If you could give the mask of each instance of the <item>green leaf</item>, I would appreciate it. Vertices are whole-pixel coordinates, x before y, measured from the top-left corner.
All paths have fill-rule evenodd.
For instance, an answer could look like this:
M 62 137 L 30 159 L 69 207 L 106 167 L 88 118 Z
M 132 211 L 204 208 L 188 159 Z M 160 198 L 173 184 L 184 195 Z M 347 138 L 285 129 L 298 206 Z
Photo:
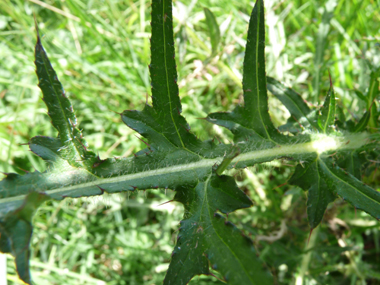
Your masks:
M 333 131 L 334 131 L 335 114 L 336 110 L 335 95 L 330 74 L 329 73 L 330 79 L 330 87 L 322 108 L 321 107 L 321 112 L 319 117 L 318 118 L 318 124 L 321 129 L 323 133 L 329 133 Z
M 226 222 L 224 217 L 216 213 L 217 210 L 223 213 L 229 213 L 238 209 L 248 207 L 253 204 L 249 199 L 237 186 L 233 178 L 228 176 L 219 176 L 212 174 L 204 181 L 198 183 L 194 189 L 177 190 L 175 200 L 181 202 L 185 208 L 184 219 L 181 223 L 178 239 L 167 274 L 165 278 L 164 284 L 187 284 L 193 276 L 201 274 L 209 274 L 208 263 L 210 263 L 213 269 L 218 270 L 229 284 L 273 284 L 271 276 L 262 270 L 263 264 L 257 257 L 252 242 L 230 223 Z M 189 258 L 194 264 L 190 265 Z
M 244 105 L 245 117 L 248 121 L 248 125 L 259 135 L 267 139 L 271 139 L 272 135 L 279 133 L 274 127 L 269 116 L 268 109 L 268 102 L 266 84 L 265 59 L 265 32 L 264 9 L 264 4 L 262 0 L 257 0 L 251 15 L 249 24 L 246 49 L 244 61 L 243 80 Z
M 36 22 L 37 38 L 37 42 L 35 48 L 35 58 L 36 72 L 39 83 L 38 85 L 43 93 L 43 98 L 48 110 L 48 114 L 52 121 L 53 126 L 58 130 L 58 136 L 63 147 L 64 145 L 66 151 L 65 158 L 72 166 L 83 167 L 90 171 L 95 159 L 94 154 L 87 151 L 87 143 L 82 137 L 81 132 L 76 128 L 77 122 L 72 106 L 58 78 L 56 73 L 51 65 L 48 57 L 42 45 L 38 30 L 37 24 Z
M 185 214 L 179 233 L 179 237 L 165 281 L 166 284 L 187 284 L 195 275 L 210 274 L 209 266 L 220 272 L 229 284 L 274 284 L 257 255 L 251 240 L 247 238 L 220 213 L 226 214 L 253 204 L 237 186 L 232 177 L 221 175 L 225 169 L 245 167 L 283 157 L 299 160 L 312 160 L 305 169 L 297 168 L 294 178 L 301 187 L 309 189 L 308 214 L 311 226 L 315 227 L 320 221 L 328 203 L 334 199 L 334 192 L 378 217 L 378 193 L 351 176 L 343 180 L 344 171 L 330 167 L 328 160 L 321 160 L 326 155 L 337 153 L 337 164 L 342 162 L 339 156 L 348 152 L 372 150 L 378 146 L 377 137 L 366 133 L 330 133 L 330 125 L 334 124 L 335 102 L 332 89 L 323 107 L 319 121 L 323 134 L 312 132 L 316 128 L 315 111 L 311 111 L 294 92 L 275 81 L 271 86 L 296 118 L 307 121 L 311 127 L 307 134 L 289 136 L 281 135 L 271 122 L 268 110 L 264 54 L 265 33 L 263 0 L 257 0 L 250 19 L 243 78 L 244 106 L 238 106 L 230 113 L 217 113 L 208 115 L 207 120 L 226 127 L 234 133 L 235 144 L 217 144 L 211 141 L 201 141 L 194 136 L 181 112 L 181 105 L 178 91 L 173 36 L 172 5 L 170 0 L 156 0 L 152 6 L 152 33 L 150 73 L 151 77 L 153 106 L 146 104 L 142 111 L 126 110 L 120 116 L 127 125 L 141 134 L 147 147 L 130 158 L 97 159 L 93 153 L 87 151 L 85 142 L 76 126 L 76 120 L 71 105 L 62 88 L 38 37 L 35 54 L 37 71 L 41 88 L 53 125 L 58 131 L 58 138 L 34 137 L 29 144 L 30 149 L 49 165 L 45 173 L 34 172 L 23 175 L 9 174 L 0 183 L 0 250 L 15 255 L 18 272 L 26 282 L 31 283 L 28 267 L 29 243 L 32 231 L 31 217 L 40 204 L 47 199 L 101 195 L 106 191 L 110 193 L 158 188 L 169 188 L 177 191 L 174 199 L 184 204 Z M 372 156 L 377 160 L 378 154 Z
M 318 163 L 318 158 L 304 165 L 298 165 L 292 177 L 290 178 L 289 183 L 296 185 L 300 187 L 305 190 L 308 190 L 307 213 L 310 227 L 313 229 L 318 226 L 322 219 L 328 204 L 334 201 L 336 197 L 332 192 L 327 186 L 324 180 L 321 175 Z
M 29 142 L 29 146 L 30 150 L 45 160 L 48 164 L 52 165 L 60 163 L 66 158 L 66 155 L 69 155 L 66 147 L 63 146 L 60 139 L 40 136 L 37 136 L 32 138 Z
M 367 100 L 365 96 L 364 97 L 363 93 L 358 90 L 354 90 L 355 94 L 359 97 L 358 98 L 365 102 L 367 102 Z
M 368 90 L 367 95 L 364 99 L 366 100 L 367 104 L 367 109 L 359 121 L 354 127 L 352 131 L 355 132 L 360 132 L 364 130 L 369 125 L 371 132 L 375 132 L 376 128 L 378 128 L 378 120 L 379 114 L 377 108 L 376 98 L 380 95 L 379 89 L 380 67 L 379 69 L 371 72 L 370 81 L 370 85 Z
M 150 143 L 149 148 L 158 149 L 165 151 L 172 150 L 173 148 L 177 148 L 178 144 L 177 136 L 165 136 L 165 134 L 162 130 L 162 125 L 157 117 L 155 109 L 148 105 L 145 105 L 143 111 L 129 110 L 124 111 L 121 116 L 124 123 L 147 139 Z
M 172 0 L 152 1 L 152 20 L 151 24 L 152 28 L 151 47 L 151 64 L 149 65 L 151 80 L 151 85 L 153 105 L 153 110 L 149 113 L 152 118 L 148 121 L 154 120 L 159 130 L 174 146 L 184 148 L 194 149 L 194 145 L 198 144 L 195 136 L 189 132 L 190 128 L 185 119 L 181 116 L 182 108 L 180 101 L 177 80 L 173 33 Z M 123 114 L 125 117 L 129 114 L 125 112 Z
M 142 111 L 130 110 L 124 111 L 121 115 L 123 122 L 131 128 L 138 132 L 144 137 L 148 139 L 148 147 L 157 152 L 173 151 L 177 149 L 184 149 L 196 156 L 212 148 L 211 144 L 201 142 L 195 135 L 190 132 L 190 128 L 184 117 L 181 115 L 182 109 L 179 96 L 175 59 L 172 16 L 172 4 L 170 0 L 165 0 L 161 1 L 153 1 L 152 6 L 151 64 L 149 65 L 151 80 L 151 86 L 153 106 L 146 105 Z
M 278 128 L 280 132 L 288 132 L 294 134 L 301 133 L 305 129 L 303 125 L 302 125 L 292 117 L 289 117 L 287 121 L 284 125 L 279 126 Z
M 17 271 L 21 280 L 22 280 L 26 283 L 31 284 L 31 278 L 29 268 L 29 261 L 30 253 L 29 246 L 32 233 L 32 218 L 38 207 L 50 197 L 41 193 L 33 192 L 28 194 L 24 201 L 23 205 L 17 211 L 10 213 L 4 222 L 0 223 L 0 252 L 8 252 L 14 255 Z
M 212 50 L 212 55 L 216 54 L 218 49 L 218 46 L 220 42 L 220 37 L 221 39 L 220 33 L 219 26 L 213 13 L 207 8 L 203 8 L 206 19 L 206 22 L 211 42 Z
M 342 122 L 345 122 L 346 120 L 346 118 L 344 113 L 342 107 L 341 107 L 338 105 L 336 105 L 336 115 L 338 120 Z
M 358 152 L 358 150 L 354 150 L 346 153 L 343 153 L 344 158 L 342 162 L 339 165 L 352 175 L 359 180 L 361 180 L 361 167 L 364 163 L 365 161 L 364 160 Z
M 367 109 L 370 109 L 371 106 L 373 101 L 380 95 L 379 87 L 380 73 L 380 68 L 378 68 L 378 69 L 371 72 L 370 79 L 370 83 L 366 97 L 367 98 L 366 103 L 367 101 Z
M 322 159 L 318 161 L 321 171 L 322 176 L 325 180 L 329 188 L 333 190 L 334 192 L 345 200 L 352 204 L 355 208 L 363 210 L 377 219 L 380 219 L 380 192 L 373 189 L 363 183 L 349 173 L 336 166 L 329 160 L 322 160 Z
M 371 132 L 375 132 L 376 128 L 380 127 L 379 126 L 378 120 L 379 116 L 376 99 L 380 94 L 379 88 L 380 72 L 380 67 L 376 70 L 371 72 L 370 79 L 370 84 L 366 98 L 367 98 L 367 110 L 369 110 L 370 114 L 370 116 L 368 124 Z
M 205 249 L 204 238 L 204 225 L 199 223 L 199 217 L 194 216 L 195 212 L 197 212 L 190 207 L 196 207 L 197 201 L 203 197 L 198 197 L 198 193 L 192 189 L 182 189 L 177 192 L 175 199 L 185 204 L 185 220 L 181 221 L 176 245 L 173 251 L 170 264 L 164 280 L 164 284 L 187 284 L 194 276 L 204 274 L 209 276 L 209 262 L 204 253 Z
M 266 140 L 274 143 L 282 141 L 282 137 L 271 121 L 268 111 L 268 101 L 266 84 L 265 61 L 265 33 L 264 10 L 263 0 L 257 0 L 251 15 L 248 31 L 247 42 L 244 63 L 243 78 L 244 108 L 237 106 L 232 113 L 215 113 L 208 115 L 206 119 L 210 122 L 216 124 L 226 127 L 235 134 L 235 141 L 240 141 L 244 140 L 248 137 L 253 137 L 257 140 Z
M 361 118 L 357 124 L 353 127 L 352 132 L 362 132 L 367 126 L 369 122 L 371 116 L 371 112 L 370 111 L 366 111 Z
M 262 0 L 257 0 L 250 18 L 244 62 L 243 77 L 243 86 L 245 110 L 253 113 L 249 123 L 261 135 L 268 138 L 270 137 L 266 128 L 265 123 L 270 122 L 268 111 L 267 95 L 265 69 L 265 32 L 264 9 L 264 5 Z M 256 124 L 260 125 L 257 127 L 254 125 Z M 268 125 L 272 127 L 271 123 Z
M 282 103 L 289 111 L 292 116 L 296 119 L 298 123 L 307 128 L 312 127 L 311 129 L 317 130 L 318 126 L 316 122 L 314 117 L 309 115 L 313 112 L 307 105 L 301 96 L 292 89 L 283 85 L 282 83 L 271 77 L 267 77 L 267 86 L 269 91 L 279 99 Z

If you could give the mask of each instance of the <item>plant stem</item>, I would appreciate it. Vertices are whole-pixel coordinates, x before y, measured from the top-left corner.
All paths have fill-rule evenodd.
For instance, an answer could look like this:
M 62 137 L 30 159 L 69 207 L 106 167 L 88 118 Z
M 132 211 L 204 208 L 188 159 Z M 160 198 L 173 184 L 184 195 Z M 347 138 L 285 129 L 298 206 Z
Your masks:
M 305 253 L 302 259 L 300 268 L 298 274 L 296 274 L 295 285 L 303 285 L 304 283 L 304 278 L 309 267 L 309 265 L 313 251 L 309 249 L 313 248 L 316 242 L 320 227 L 319 226 L 315 228 L 314 228 L 312 232 L 309 234 L 311 235 L 306 242 L 305 250 L 306 254 Z

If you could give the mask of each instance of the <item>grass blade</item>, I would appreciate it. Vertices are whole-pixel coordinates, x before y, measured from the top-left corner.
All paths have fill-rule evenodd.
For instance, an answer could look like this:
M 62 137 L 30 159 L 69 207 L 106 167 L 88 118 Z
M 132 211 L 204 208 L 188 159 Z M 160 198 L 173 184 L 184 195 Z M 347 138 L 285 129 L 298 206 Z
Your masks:
M 366 98 L 367 98 L 367 108 L 370 112 L 370 116 L 368 124 L 371 132 L 375 132 L 375 129 L 378 128 L 378 120 L 379 113 L 377 109 L 377 104 L 378 104 L 375 99 L 378 98 L 379 94 L 380 94 L 379 89 L 380 71 L 380 67 L 376 70 L 371 72 L 370 79 L 370 84 Z
M 326 46 L 327 41 L 327 37 L 329 33 L 330 29 L 330 23 L 334 13 L 335 8 L 337 4 L 337 0 L 328 0 L 325 5 L 321 23 L 319 25 L 316 42 L 316 48 L 314 60 L 314 71 L 313 90 L 315 101 L 318 102 L 319 98 L 320 82 L 321 72 L 321 68 L 324 63 L 324 59 L 323 58 Z
M 217 52 L 220 41 L 221 36 L 220 33 L 219 26 L 213 13 L 207 8 L 203 8 L 206 19 L 206 23 L 208 27 L 208 30 L 211 42 L 212 52 L 211 56 L 212 55 L 216 54 Z

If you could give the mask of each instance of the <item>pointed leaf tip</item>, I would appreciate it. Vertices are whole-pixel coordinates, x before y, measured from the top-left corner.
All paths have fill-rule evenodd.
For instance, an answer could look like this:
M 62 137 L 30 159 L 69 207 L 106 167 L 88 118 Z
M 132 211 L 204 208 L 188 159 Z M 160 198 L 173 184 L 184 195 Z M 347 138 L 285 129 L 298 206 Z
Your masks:
M 60 143 L 65 149 L 65 159 L 72 165 L 78 167 L 83 167 L 90 171 L 93 163 L 94 154 L 86 150 L 87 143 L 83 138 L 81 132 L 76 128 L 77 120 L 73 108 L 69 99 L 68 99 L 55 71 L 53 68 L 41 42 L 37 23 L 35 20 L 37 35 L 37 42 L 35 48 L 35 60 L 36 72 L 39 83 L 38 85 L 43 93 L 43 100 L 47 107 L 49 116 L 55 129 L 58 131 Z M 50 149 L 54 152 L 57 150 Z
M 308 246 L 309 244 L 312 233 L 314 229 L 315 228 L 311 228 L 309 234 L 307 244 Z
M 319 126 L 324 133 L 330 133 L 334 131 L 335 118 L 336 110 L 336 104 L 335 93 L 333 87 L 331 76 L 329 71 L 330 86 L 322 108 L 321 107 L 321 112 L 318 118 L 318 122 Z
M 151 26 L 152 30 L 151 45 L 151 62 L 149 66 L 150 78 L 151 78 L 152 106 L 146 104 L 143 111 L 123 111 L 122 116 L 123 122 L 146 138 L 152 147 L 157 146 L 161 149 L 186 149 L 194 153 L 199 153 L 199 149 L 202 143 L 195 135 L 191 133 L 186 120 L 181 114 L 182 109 L 177 81 L 177 71 L 175 59 L 175 52 L 173 30 L 172 1 L 152 1 L 152 17 Z
M 36 37 L 37 45 L 41 46 L 41 41 L 39 31 L 38 24 L 35 13 L 34 16 L 34 20 L 36 33 Z
M 245 117 L 251 128 L 261 136 L 269 140 L 276 132 L 268 113 L 268 102 L 266 84 L 265 59 L 265 31 L 264 8 L 264 4 L 262 0 L 257 0 L 252 12 L 249 23 L 245 56 L 244 59 L 243 82 L 244 102 Z
M 265 140 L 275 144 L 285 142 L 283 137 L 274 126 L 271 120 L 268 110 L 268 101 L 265 65 L 265 34 L 264 5 L 262 0 L 257 0 L 252 12 L 249 23 L 246 47 L 244 59 L 243 81 L 244 107 L 238 106 L 230 113 L 217 113 L 209 114 L 207 118 L 209 122 L 223 126 L 229 129 L 235 136 L 234 141 L 239 142 L 245 140 L 249 137 L 253 137 L 258 140 Z

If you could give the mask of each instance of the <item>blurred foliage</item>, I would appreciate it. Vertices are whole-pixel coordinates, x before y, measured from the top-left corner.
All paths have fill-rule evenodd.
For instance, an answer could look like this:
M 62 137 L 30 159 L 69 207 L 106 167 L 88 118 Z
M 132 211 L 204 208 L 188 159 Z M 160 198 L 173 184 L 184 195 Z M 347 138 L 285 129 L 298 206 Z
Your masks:
M 35 169 L 42 171 L 46 167 L 23 145 L 36 135 L 55 136 L 37 85 L 33 61 L 35 34 L 33 19 L 35 13 L 51 61 L 75 108 L 79 123 L 91 149 L 97 149 L 101 158 L 127 155 L 141 149 L 141 143 L 114 113 L 129 109 L 141 109 L 146 100 L 150 101 L 149 63 L 150 1 L 50 0 L 3 0 L 0 9 L 0 171 L 21 173 Z M 45 203 L 34 219 L 35 229 L 32 242 L 32 268 L 36 284 L 159 284 L 163 281 L 183 209 L 173 203 L 158 205 L 172 199 L 173 192 L 146 191 L 133 196 L 118 194 L 93 198 Z M 254 207 L 230 215 L 229 219 L 253 237 L 262 258 L 269 264 L 278 284 L 380 284 L 380 257 L 379 224 L 363 212 L 354 213 L 351 207 L 341 200 L 329 206 L 321 226 L 315 229 L 308 244 L 309 230 L 306 213 L 306 194 L 298 188 L 284 184 L 293 170 L 291 161 L 284 160 L 257 166 L 236 173 L 240 186 L 254 201 Z M 266 0 L 266 50 L 267 74 L 291 86 L 312 104 L 319 104 L 329 88 L 328 69 L 333 79 L 339 105 L 347 118 L 358 121 L 366 107 L 356 91 L 365 93 L 371 70 L 380 65 L 380 0 L 326 1 L 272 1 Z M 194 132 L 203 139 L 215 136 L 227 140 L 231 135 L 199 119 L 212 112 L 229 110 L 241 101 L 240 83 L 247 25 L 254 2 L 243 0 L 193 0 L 188 2 L 174 1 L 174 17 L 180 92 L 184 112 Z M 203 7 L 209 8 L 215 16 L 221 33 L 220 44 L 215 56 L 210 57 L 212 48 Z M 270 111 L 275 125 L 283 124 L 289 115 L 274 97 L 270 97 Z M 374 161 L 373 171 L 367 174 L 375 188 L 379 188 L 378 162 Z M 18 284 L 12 259 L 8 259 L 8 283 Z M 323 26 L 323 8 L 336 2 L 331 19 Z M 215 278 L 198 277 L 189 284 L 218 284 Z M 322 46 L 317 44 L 321 26 L 329 29 Z M 314 83 L 316 71 L 320 74 L 317 93 Z M 322 61 L 315 56 L 322 48 Z

